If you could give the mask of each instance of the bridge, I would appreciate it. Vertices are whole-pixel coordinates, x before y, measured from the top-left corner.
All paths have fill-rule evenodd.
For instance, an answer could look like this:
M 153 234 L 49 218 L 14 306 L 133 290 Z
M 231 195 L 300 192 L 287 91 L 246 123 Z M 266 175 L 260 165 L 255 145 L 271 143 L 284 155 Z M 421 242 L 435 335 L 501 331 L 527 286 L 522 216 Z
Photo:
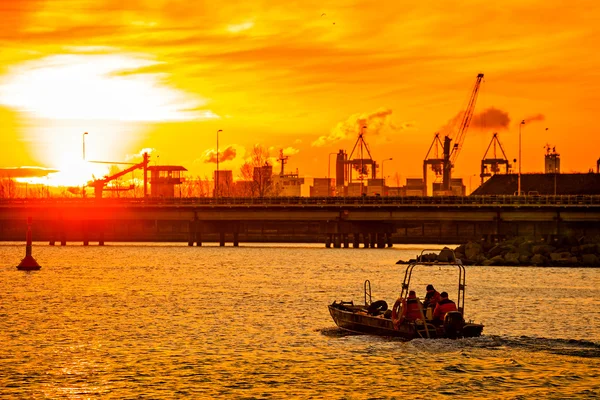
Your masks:
M 511 236 L 529 236 L 539 238 L 549 238 L 566 235 L 588 236 L 600 234 L 600 196 L 523 196 L 355 197 L 191 198 L 145 199 L 26 199 L 0 200 L 0 241 L 22 241 L 25 236 L 27 217 L 33 218 L 33 240 L 64 244 L 68 242 L 99 243 L 118 241 L 181 242 L 199 246 L 204 242 L 218 242 L 222 247 L 229 241 L 236 247 L 240 242 L 320 242 L 329 247 L 375 247 L 382 248 L 398 243 L 460 243 L 469 240 L 496 240 Z

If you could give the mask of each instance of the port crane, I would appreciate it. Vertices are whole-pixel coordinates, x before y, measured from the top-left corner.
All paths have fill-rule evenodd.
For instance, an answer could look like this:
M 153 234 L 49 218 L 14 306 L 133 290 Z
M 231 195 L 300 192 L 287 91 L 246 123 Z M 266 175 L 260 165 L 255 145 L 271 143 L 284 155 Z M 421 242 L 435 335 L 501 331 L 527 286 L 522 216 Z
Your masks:
M 500 172 L 500 168 L 503 164 L 505 167 L 505 172 L 507 175 L 511 166 L 500 142 L 498 137 L 498 133 L 494 133 L 491 141 L 487 148 L 481 161 L 481 173 L 480 171 L 481 184 L 483 184 L 486 177 L 490 177 L 496 173 Z M 487 158 L 487 156 L 493 145 L 493 158 Z M 499 148 L 502 154 L 503 158 L 497 158 L 497 148 Z M 487 168 L 489 165 L 489 170 Z
M 371 175 L 371 179 L 375 179 L 376 176 L 377 164 L 372 157 L 368 146 L 364 138 L 364 134 L 363 130 L 368 128 L 364 125 L 361 129 L 356 142 L 350 154 L 349 160 L 343 162 L 351 169 L 348 172 L 349 182 L 352 182 L 352 169 L 358 171 L 358 180 L 362 183 L 366 176 L 368 180 L 369 170 Z M 357 148 L 358 146 L 358 154 L 359 158 L 352 158 Z M 367 152 L 368 158 L 364 155 L 365 151 Z
M 467 131 L 474 113 L 475 106 L 481 83 L 484 77 L 484 73 L 479 73 L 478 75 L 467 106 L 462 117 L 461 123 L 458 128 L 455 135 L 450 134 L 445 136 L 442 143 L 439 132 L 435 134 L 433 142 L 425 158 L 423 165 L 423 194 L 426 195 L 427 189 L 427 171 L 429 165 L 437 176 L 442 175 L 442 189 L 445 194 L 450 192 L 451 175 L 453 166 L 459 154 L 466 136 Z M 429 158 L 432 148 L 435 149 L 435 158 Z M 443 157 L 439 159 L 439 149 L 441 149 Z M 454 140 L 454 144 L 450 143 Z
M 104 178 L 98 179 L 88 182 L 87 186 L 94 188 L 95 199 L 101 199 L 103 191 L 110 190 L 128 190 L 133 189 L 133 185 L 125 189 L 107 189 L 105 184 L 138 169 L 143 169 L 144 193 L 144 198 L 147 198 L 147 174 L 149 159 L 149 155 L 145 152 L 143 155 L 143 161 L 136 164 L 132 164 L 130 167 L 110 176 L 105 176 Z M 111 162 L 93 161 L 89 162 L 117 164 Z M 119 163 L 120 165 L 125 163 Z

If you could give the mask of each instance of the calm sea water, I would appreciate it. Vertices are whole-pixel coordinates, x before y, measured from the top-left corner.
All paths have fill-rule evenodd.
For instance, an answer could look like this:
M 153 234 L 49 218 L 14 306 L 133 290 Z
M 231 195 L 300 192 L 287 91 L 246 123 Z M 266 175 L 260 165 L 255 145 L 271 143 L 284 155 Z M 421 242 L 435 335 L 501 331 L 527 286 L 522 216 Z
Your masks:
M 306 398 L 357 399 L 370 398 L 482 398 L 596 398 L 600 396 L 600 269 L 467 267 L 466 318 L 485 323 L 484 337 L 464 340 L 415 340 L 410 342 L 344 333 L 335 327 L 326 306 L 335 300 L 363 301 L 363 281 L 370 279 L 374 298 L 392 302 L 397 298 L 405 267 L 394 262 L 414 257 L 421 248 L 404 246 L 387 249 L 326 249 L 321 245 L 245 245 L 238 247 L 120 244 L 99 247 L 34 245 L 34 255 L 43 267 L 40 272 L 26 273 L 14 269 L 24 254 L 24 245 L 3 243 L 0 251 L 0 398 Z M 428 282 L 456 297 L 457 274 L 444 268 L 435 267 L 415 271 L 412 287 L 423 297 Z

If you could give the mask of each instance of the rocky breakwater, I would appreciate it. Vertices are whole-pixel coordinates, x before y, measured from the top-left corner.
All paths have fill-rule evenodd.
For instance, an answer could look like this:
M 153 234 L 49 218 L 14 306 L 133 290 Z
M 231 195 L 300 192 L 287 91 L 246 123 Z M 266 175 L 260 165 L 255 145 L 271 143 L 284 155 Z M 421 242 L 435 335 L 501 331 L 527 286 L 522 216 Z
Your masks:
M 514 238 L 497 244 L 484 242 L 469 242 L 459 246 L 454 250 L 457 258 L 467 265 L 500 266 L 550 266 L 573 267 L 600 267 L 600 238 L 593 239 L 566 237 L 550 243 L 543 242 L 525 238 Z

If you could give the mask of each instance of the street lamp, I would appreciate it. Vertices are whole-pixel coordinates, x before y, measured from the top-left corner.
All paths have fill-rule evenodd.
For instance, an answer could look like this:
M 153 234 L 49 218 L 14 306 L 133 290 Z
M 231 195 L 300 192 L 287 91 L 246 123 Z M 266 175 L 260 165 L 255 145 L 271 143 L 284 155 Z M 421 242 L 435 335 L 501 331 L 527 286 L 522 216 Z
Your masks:
M 519 158 L 518 163 L 519 161 L 518 172 L 518 194 L 520 197 L 521 193 L 521 129 L 524 124 L 525 124 L 525 120 L 522 120 L 519 125 Z
M 330 173 L 330 165 L 331 155 L 336 155 L 339 153 L 335 153 L 329 153 L 328 156 L 328 176 L 327 174 L 328 180 L 328 196 L 330 196 L 332 192 L 331 186 Z M 337 172 L 337 167 L 336 170 Z M 337 186 L 337 181 L 336 184 Z
M 85 136 L 89 134 L 86 132 L 85 131 L 82 135 L 82 143 L 83 149 L 82 147 L 83 153 L 83 159 L 85 162 L 86 157 L 85 152 Z
M 383 180 L 383 183 L 385 187 L 385 181 L 384 168 L 384 164 L 386 161 L 390 161 L 394 159 L 393 158 L 389 158 L 382 161 L 381 166 L 381 172 Z
M 476 176 L 476 174 L 472 174 L 474 175 L 470 175 L 469 178 L 469 196 L 472 192 L 472 190 L 471 181 L 472 177 Z
M 218 197 L 219 177 L 219 133 L 223 131 L 220 129 L 218 130 L 217 131 L 217 136 L 216 157 L 216 173 L 214 197 Z
M 364 133 L 364 129 L 368 129 L 366 125 L 361 128 L 360 141 L 361 139 L 360 148 L 361 165 L 360 176 L 359 174 L 360 178 L 361 187 L 360 185 L 361 191 L 361 197 L 363 194 L 364 187 L 363 182 L 364 177 L 363 175 L 364 171 L 364 167 L 363 162 L 364 164 L 363 149 L 363 141 L 364 143 L 363 137 Z

